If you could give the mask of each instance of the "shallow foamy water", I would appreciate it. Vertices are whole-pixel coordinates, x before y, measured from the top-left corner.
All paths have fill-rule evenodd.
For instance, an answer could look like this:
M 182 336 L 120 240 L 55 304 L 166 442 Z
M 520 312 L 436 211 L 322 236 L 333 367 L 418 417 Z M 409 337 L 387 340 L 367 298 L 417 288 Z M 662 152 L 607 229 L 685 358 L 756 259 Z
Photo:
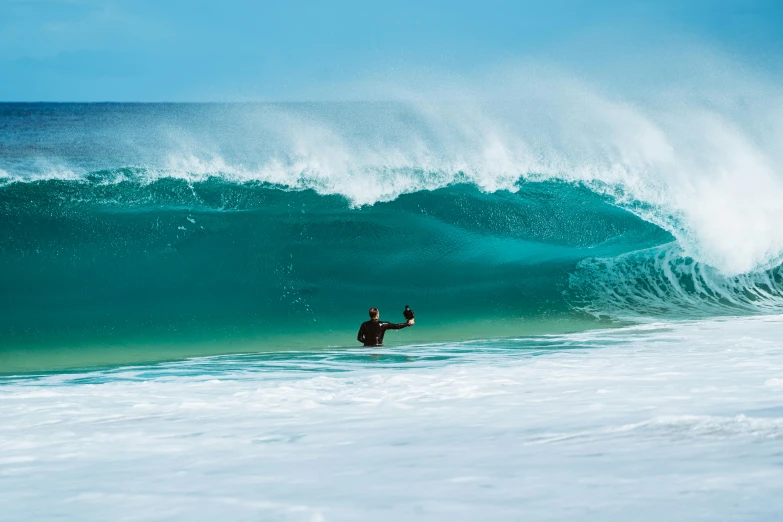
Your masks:
M 2 378 L 0 385 L 0 519 L 7 520 L 310 520 L 777 520 L 783 511 L 783 338 L 782 316 L 654 325 L 570 335 L 394 348 L 210 357 L 165 364 L 76 373 Z

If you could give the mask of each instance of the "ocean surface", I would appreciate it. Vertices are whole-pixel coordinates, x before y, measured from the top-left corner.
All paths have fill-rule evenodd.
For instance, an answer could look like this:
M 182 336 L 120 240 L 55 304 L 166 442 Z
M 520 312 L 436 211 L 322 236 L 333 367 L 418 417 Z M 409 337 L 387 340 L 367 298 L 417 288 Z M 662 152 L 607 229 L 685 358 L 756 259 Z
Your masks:
M 783 183 L 779 120 L 728 104 L 659 105 L 584 97 L 516 103 L 388 102 L 297 104 L 0 104 L 0 506 L 0 520 L 241 520 L 777 520 L 783 512 L 783 349 Z M 401 323 L 405 304 L 416 310 L 416 327 L 388 333 L 383 349 L 357 348 L 356 332 L 371 306 L 379 307 L 382 319 Z

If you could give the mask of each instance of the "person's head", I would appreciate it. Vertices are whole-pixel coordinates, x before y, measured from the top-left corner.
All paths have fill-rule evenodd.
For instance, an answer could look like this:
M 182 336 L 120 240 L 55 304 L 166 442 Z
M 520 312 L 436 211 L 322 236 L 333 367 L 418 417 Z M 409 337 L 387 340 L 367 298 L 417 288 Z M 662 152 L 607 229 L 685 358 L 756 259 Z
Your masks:
M 378 319 L 379 317 L 379 310 L 376 308 L 370 308 L 369 311 L 369 315 L 371 319 Z

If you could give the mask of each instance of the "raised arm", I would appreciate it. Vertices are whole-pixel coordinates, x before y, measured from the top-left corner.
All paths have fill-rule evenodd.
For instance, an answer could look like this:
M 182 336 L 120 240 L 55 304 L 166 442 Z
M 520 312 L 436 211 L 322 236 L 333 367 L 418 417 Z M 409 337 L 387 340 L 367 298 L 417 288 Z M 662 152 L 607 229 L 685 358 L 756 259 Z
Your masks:
M 394 330 L 401 329 L 411 326 L 412 326 L 412 324 L 408 322 L 404 323 L 392 323 L 384 322 L 383 325 L 384 329 L 390 330 Z

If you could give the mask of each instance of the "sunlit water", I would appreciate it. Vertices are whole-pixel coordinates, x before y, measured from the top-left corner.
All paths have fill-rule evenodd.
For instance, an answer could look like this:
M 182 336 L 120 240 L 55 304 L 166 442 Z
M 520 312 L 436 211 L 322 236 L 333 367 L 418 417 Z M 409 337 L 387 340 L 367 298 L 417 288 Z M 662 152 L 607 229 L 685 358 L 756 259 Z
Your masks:
M 783 316 L 650 325 L 561 336 L 393 348 L 226 356 L 79 373 L 8 377 L 0 381 L 0 514 L 2 520 L 519 520 L 780 520 L 783 505 Z

